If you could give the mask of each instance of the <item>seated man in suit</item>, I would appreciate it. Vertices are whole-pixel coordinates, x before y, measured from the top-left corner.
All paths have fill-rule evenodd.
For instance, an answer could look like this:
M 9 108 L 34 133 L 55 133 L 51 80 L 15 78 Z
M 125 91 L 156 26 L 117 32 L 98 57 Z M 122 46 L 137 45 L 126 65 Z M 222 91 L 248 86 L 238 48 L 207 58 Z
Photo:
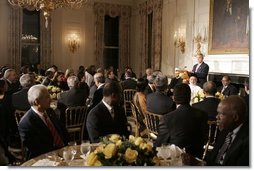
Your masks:
M 16 92 L 19 91 L 20 87 L 20 84 L 18 80 L 18 76 L 15 70 L 13 69 L 7 69 L 4 73 L 4 78 L 7 82 L 8 86 L 8 88 L 6 92 L 6 95 L 11 95 Z
M 99 142 L 99 138 L 109 134 L 118 134 L 122 136 L 128 137 L 129 136 L 129 132 L 127 129 L 127 119 L 124 110 L 119 104 L 122 92 L 120 85 L 116 82 L 113 82 L 105 84 L 103 91 L 103 97 L 102 101 L 89 112 L 87 118 L 86 125 L 89 136 L 90 141 L 93 142 Z
M 249 166 L 249 126 L 248 121 L 246 121 L 245 113 L 247 108 L 246 104 L 242 98 L 238 96 L 234 95 L 230 96 L 219 103 L 218 107 L 217 124 L 220 131 L 221 131 L 216 141 L 214 148 L 208 156 L 207 165 L 212 165 L 235 166 Z
M 174 95 L 173 94 L 174 87 L 179 84 L 183 83 L 183 80 L 180 76 L 179 70 L 181 70 L 179 68 L 175 68 L 175 77 L 172 78 L 169 85 L 168 86 L 169 89 L 168 94 L 170 96 Z
M 125 74 L 125 80 L 121 81 L 121 85 L 123 90 L 128 89 L 136 89 L 137 82 L 133 79 L 132 74 L 130 71 L 126 71 Z
M 35 85 L 35 80 L 33 76 L 29 74 L 23 74 L 20 78 L 20 80 L 19 80 L 22 87 L 23 88 L 19 91 L 13 94 L 12 95 L 12 104 L 15 110 L 16 109 L 26 111 L 31 107 L 28 101 L 27 93 L 30 87 L 34 85 Z
M 103 97 L 103 90 L 105 83 L 105 78 L 103 74 L 101 73 L 96 73 L 94 76 L 94 78 L 95 84 L 97 88 L 94 93 L 91 103 L 90 108 L 89 106 L 89 111 L 93 108 L 99 103 L 100 103 Z
M 86 105 L 86 100 L 88 96 L 88 89 L 83 89 L 79 87 L 79 80 L 77 76 L 71 76 L 67 78 L 67 83 L 69 87 L 69 90 L 64 92 L 60 93 L 58 98 L 58 102 L 57 106 L 61 113 L 60 118 L 63 124 L 64 122 L 65 124 L 65 110 L 67 107 L 84 106 Z
M 160 74 L 158 74 L 155 80 L 156 92 L 151 93 L 147 95 L 147 111 L 154 113 L 163 115 L 164 114 L 174 110 L 175 109 L 175 105 L 171 97 L 167 96 L 168 81 L 167 76 Z
M 223 76 L 223 77 L 221 81 L 222 82 L 222 86 L 218 88 L 218 91 L 222 93 L 224 96 L 237 95 L 238 93 L 238 91 L 236 87 L 231 84 L 231 78 L 227 75 Z
M 205 142 L 206 129 L 207 123 L 208 118 L 206 114 L 201 111 L 191 107 L 190 104 L 190 96 L 191 94 L 189 86 L 186 84 L 180 84 L 175 87 L 173 94 L 173 98 L 177 106 L 177 109 L 162 116 L 160 120 L 159 127 L 158 136 L 156 142 L 156 146 L 160 146 L 165 143 L 175 144 L 181 148 L 185 148 L 187 153 L 200 158 L 202 157 L 203 150 L 203 146 Z
M 28 100 L 31 106 L 31 108 L 23 117 L 20 122 L 18 127 L 21 139 L 25 147 L 28 149 L 27 158 L 28 159 L 35 157 L 44 153 L 51 152 L 49 151 L 55 150 L 64 146 L 68 144 L 68 134 L 66 129 L 60 122 L 57 118 L 54 112 L 50 107 L 50 97 L 49 93 L 47 89 L 44 85 L 34 85 L 29 89 L 28 94 Z
M 216 84 L 210 80 L 203 85 L 203 91 L 205 95 L 206 98 L 204 100 L 197 103 L 195 103 L 191 106 L 193 107 L 203 111 L 204 112 L 208 115 L 208 119 L 211 120 L 216 120 L 217 111 L 217 107 L 220 102 L 220 100 L 219 99 L 215 97 L 215 95 L 217 91 Z
M 155 75 L 150 75 L 147 77 L 148 83 L 148 84 L 144 92 L 146 96 L 147 95 L 151 93 L 155 92 L 155 88 L 154 81 L 156 77 Z

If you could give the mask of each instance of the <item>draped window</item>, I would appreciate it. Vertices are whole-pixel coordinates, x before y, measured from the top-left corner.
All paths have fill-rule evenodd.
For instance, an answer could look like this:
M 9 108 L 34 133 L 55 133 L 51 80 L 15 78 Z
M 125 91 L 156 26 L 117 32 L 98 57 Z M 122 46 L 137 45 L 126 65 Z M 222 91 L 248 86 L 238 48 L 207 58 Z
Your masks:
M 142 65 L 142 71 L 145 71 L 145 68 L 150 67 L 151 67 L 156 70 L 160 70 L 161 65 L 162 43 L 162 8 L 163 0 L 149 0 L 141 4 L 139 4 L 139 12 L 141 20 L 140 23 L 140 32 L 141 34 L 140 39 L 141 45 L 139 54 L 142 62 L 141 63 L 146 65 Z
M 24 43 L 22 43 L 22 39 L 23 19 L 23 9 L 21 8 L 12 8 L 11 11 L 11 22 L 9 36 L 10 39 L 9 44 L 9 56 L 11 67 L 19 70 L 22 64 L 22 57 L 21 59 L 22 53 L 22 45 L 24 45 Z M 43 68 L 48 68 L 51 64 L 51 50 L 52 52 L 51 43 L 51 21 L 49 18 L 49 23 L 48 28 L 44 28 L 45 22 L 45 21 L 44 17 L 40 17 L 40 27 L 41 25 L 39 32 L 40 32 L 40 36 L 38 44 L 40 50 L 39 53 L 39 60 L 38 60 Z M 33 27 L 32 25 L 29 27 Z M 42 16 L 44 15 L 39 15 Z
M 104 66 L 103 61 L 104 61 L 103 57 L 104 51 L 103 53 L 104 47 L 104 24 L 105 16 L 107 15 L 114 18 L 115 17 L 119 17 L 119 56 L 118 67 L 120 72 L 123 72 L 126 65 L 129 65 L 130 47 L 129 43 L 130 41 L 130 22 L 131 8 L 130 6 L 113 4 L 101 3 L 95 3 L 94 5 L 95 19 L 95 47 L 96 47 L 95 51 L 96 63 L 98 67 L 100 67 Z

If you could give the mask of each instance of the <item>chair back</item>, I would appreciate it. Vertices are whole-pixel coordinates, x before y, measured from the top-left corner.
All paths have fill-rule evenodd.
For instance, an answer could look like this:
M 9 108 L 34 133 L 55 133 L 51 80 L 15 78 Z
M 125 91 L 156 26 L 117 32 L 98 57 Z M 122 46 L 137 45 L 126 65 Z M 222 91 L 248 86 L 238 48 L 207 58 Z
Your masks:
M 12 153 L 17 153 L 17 157 L 18 156 L 22 157 L 18 159 L 22 160 L 20 161 L 23 162 L 26 160 L 25 153 L 26 155 L 26 149 L 21 139 L 20 140 L 21 147 L 19 148 L 11 148 L 8 150 Z M 19 110 L 15 110 L 15 112 L 14 113 L 17 126 L 18 128 L 19 124 L 19 123 L 23 117 L 25 115 L 27 111 Z
M 68 131 L 70 140 L 75 141 L 81 142 L 82 138 L 83 140 L 83 135 L 85 126 L 85 122 L 87 114 L 87 106 L 77 106 L 73 107 L 68 107 L 65 111 L 65 124 L 67 131 Z
M 15 113 L 15 118 L 17 126 L 18 126 L 20 121 L 27 111 L 19 110 L 15 110 L 14 115 Z
M 133 102 L 130 103 L 131 107 L 132 113 L 134 119 L 135 127 L 135 135 L 136 137 L 139 136 L 139 131 L 140 125 L 138 121 L 138 119 L 137 112 L 138 112 L 136 107 Z
M 204 147 L 204 151 L 203 155 L 202 160 L 204 160 L 206 156 L 208 151 L 212 149 L 214 144 L 215 144 L 216 139 L 218 131 L 218 129 L 217 122 L 215 121 L 209 121 L 207 122 L 208 126 L 208 138 L 207 142 Z
M 124 106 L 125 113 L 128 117 L 132 112 L 131 107 L 131 104 L 130 104 L 133 100 L 133 96 L 135 95 L 136 91 L 135 89 L 127 89 L 123 90 Z
M 148 134 L 148 138 L 156 139 L 158 134 L 158 128 L 160 119 L 162 116 L 163 115 L 157 114 L 150 112 L 147 111 L 145 115 L 146 126 L 149 133 Z

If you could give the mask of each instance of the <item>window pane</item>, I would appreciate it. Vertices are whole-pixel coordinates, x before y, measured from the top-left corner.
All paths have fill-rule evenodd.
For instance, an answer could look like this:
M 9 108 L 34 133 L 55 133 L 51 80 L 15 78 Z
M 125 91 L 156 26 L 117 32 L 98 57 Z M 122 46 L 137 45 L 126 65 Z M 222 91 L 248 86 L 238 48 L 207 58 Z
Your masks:
M 24 9 L 23 12 L 23 21 L 22 38 L 22 42 L 27 42 L 32 43 L 30 42 L 39 43 L 40 41 L 40 16 L 39 12 L 35 10 L 36 11 L 29 11 Z
M 26 65 L 30 65 L 40 63 L 39 58 L 40 50 L 40 46 L 38 45 L 22 45 L 22 55 L 21 62 L 22 60 L 21 66 Z
M 105 46 L 118 46 L 119 36 L 118 37 L 119 33 L 119 17 L 112 18 L 112 17 L 106 15 L 105 18 L 104 35 L 104 40 Z
M 118 49 L 112 49 L 104 48 L 104 52 L 103 57 L 104 61 L 103 62 L 104 66 L 102 67 L 107 68 L 109 68 L 107 67 L 112 66 L 116 69 L 118 69 Z

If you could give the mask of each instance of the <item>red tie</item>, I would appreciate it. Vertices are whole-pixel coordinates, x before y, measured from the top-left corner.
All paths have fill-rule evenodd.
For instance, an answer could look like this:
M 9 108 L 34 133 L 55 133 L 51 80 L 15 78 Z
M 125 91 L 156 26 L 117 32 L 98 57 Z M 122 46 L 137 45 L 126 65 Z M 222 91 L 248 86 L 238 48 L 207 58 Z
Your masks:
M 47 114 L 44 114 L 45 121 L 53 137 L 54 141 L 54 146 L 59 147 L 63 147 L 64 145 L 64 144 L 58 132 L 53 124 Z

